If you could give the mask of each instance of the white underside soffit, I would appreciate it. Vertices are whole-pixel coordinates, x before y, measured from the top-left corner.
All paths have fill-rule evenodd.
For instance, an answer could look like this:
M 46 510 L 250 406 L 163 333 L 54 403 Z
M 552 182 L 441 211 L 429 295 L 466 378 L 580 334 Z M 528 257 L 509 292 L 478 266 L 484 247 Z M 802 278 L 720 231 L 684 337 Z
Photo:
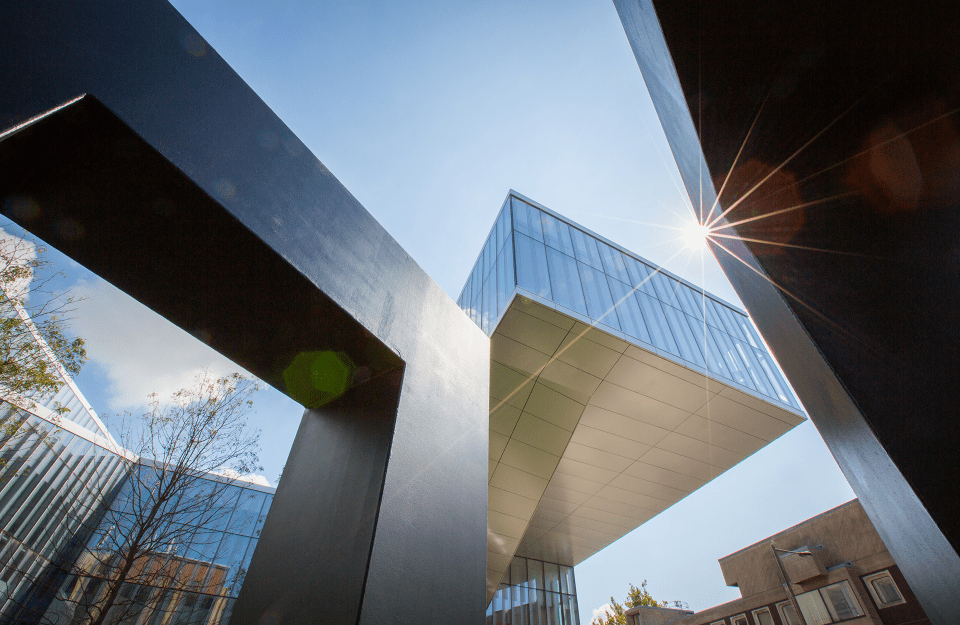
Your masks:
M 569 565 L 578 564 L 805 420 L 802 415 L 765 401 L 526 298 L 516 295 L 491 338 L 491 361 L 487 599 L 491 599 L 514 554 Z

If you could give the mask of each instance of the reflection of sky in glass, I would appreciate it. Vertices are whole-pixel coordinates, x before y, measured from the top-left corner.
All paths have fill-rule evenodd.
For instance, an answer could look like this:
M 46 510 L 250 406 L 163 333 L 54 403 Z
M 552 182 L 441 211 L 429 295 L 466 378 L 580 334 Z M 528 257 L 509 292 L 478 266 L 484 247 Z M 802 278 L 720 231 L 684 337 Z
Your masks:
M 671 358 L 695 370 L 708 372 L 725 382 L 795 408 L 800 408 L 747 316 L 710 295 L 663 272 L 659 268 L 582 230 L 578 225 L 511 195 L 507 197 L 457 303 L 488 335 L 492 334 L 516 287 L 550 301 L 588 323 L 595 323 L 639 345 Z

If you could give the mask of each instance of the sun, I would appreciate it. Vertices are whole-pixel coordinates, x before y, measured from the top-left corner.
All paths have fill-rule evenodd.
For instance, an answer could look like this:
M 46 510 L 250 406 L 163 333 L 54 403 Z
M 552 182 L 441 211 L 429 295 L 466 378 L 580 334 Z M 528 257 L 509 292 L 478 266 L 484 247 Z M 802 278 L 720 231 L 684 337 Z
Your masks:
M 707 237 L 710 232 L 709 228 L 705 225 L 695 222 L 691 222 L 683 226 L 681 235 L 686 248 L 697 251 L 702 251 L 706 249 L 707 245 Z

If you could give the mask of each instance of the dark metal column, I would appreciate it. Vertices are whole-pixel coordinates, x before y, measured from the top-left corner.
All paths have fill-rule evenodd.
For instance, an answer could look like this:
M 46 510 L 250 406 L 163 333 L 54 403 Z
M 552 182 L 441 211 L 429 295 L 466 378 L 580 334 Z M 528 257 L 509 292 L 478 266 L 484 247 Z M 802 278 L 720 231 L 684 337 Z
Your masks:
M 485 583 L 489 340 L 377 222 L 169 4 L 161 0 L 76 2 L 42 1 L 4 5 L 0 29 L 0 131 L 0 147 L 0 202 L 3 212 L 43 239 L 277 388 L 296 397 L 283 375 L 301 355 L 324 351 L 343 352 L 357 368 L 350 391 L 315 414 L 308 412 L 248 575 L 253 585 L 243 590 L 235 621 L 265 623 L 363 622 L 479 622 L 483 620 Z M 261 143 L 261 133 L 271 133 L 278 141 Z M 275 604 L 277 587 L 284 589 L 283 604 Z M 318 592 L 331 579 L 341 584 Z
M 816 1 L 800 3 L 614 0 L 692 201 L 708 220 L 723 212 L 710 246 L 807 409 L 813 421 L 924 608 L 935 623 L 955 623 L 960 617 L 960 495 L 960 417 L 955 380 L 960 356 L 960 130 L 958 123 L 960 56 L 955 40 L 960 14 L 936 3 Z

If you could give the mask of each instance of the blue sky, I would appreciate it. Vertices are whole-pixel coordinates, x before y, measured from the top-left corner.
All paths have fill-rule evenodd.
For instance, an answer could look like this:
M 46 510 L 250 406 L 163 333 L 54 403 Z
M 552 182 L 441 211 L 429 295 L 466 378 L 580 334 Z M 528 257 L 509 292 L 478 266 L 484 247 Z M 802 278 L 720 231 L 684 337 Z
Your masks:
M 217 0 L 174 0 L 181 13 L 452 298 L 456 298 L 510 187 L 733 303 L 740 303 L 713 258 L 682 248 L 676 228 L 691 218 L 690 206 L 612 1 L 356 2 Z M 814 428 L 805 423 L 576 568 L 582 625 L 612 594 L 621 601 L 629 584 L 649 580 L 648 589 L 656 598 L 686 601 L 691 609 L 702 609 L 740 596 L 736 589 L 724 587 L 717 559 L 854 497 Z M 101 414 L 136 408 L 149 392 L 178 389 L 200 366 L 226 373 L 232 365 L 191 340 L 80 268 L 67 262 L 68 280 L 86 300 L 79 307 L 74 328 L 87 339 L 91 360 L 77 382 Z M 263 392 L 253 421 L 263 430 L 265 476 L 274 482 L 298 426 L 301 409 L 275 392 Z

